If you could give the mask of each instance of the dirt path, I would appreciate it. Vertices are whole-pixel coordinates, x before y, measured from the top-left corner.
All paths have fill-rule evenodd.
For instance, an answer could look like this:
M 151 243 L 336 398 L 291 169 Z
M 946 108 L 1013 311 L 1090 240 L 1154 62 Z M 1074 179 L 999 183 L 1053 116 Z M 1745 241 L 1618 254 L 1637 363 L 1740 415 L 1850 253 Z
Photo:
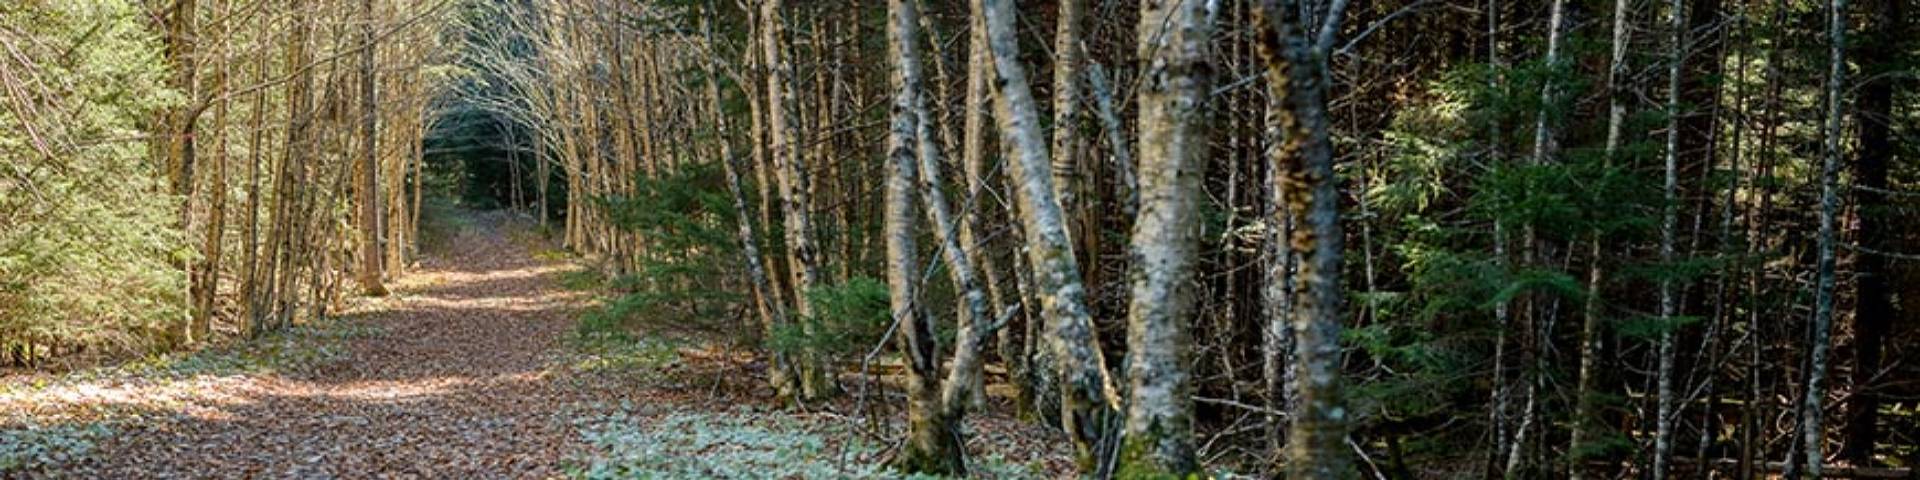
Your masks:
M 44 392 L 35 408 L 59 409 L 99 402 L 153 411 L 154 420 L 120 422 L 119 429 L 69 475 L 91 478 L 543 478 L 560 476 L 564 455 L 582 450 L 571 420 L 600 405 L 621 400 L 623 388 L 555 366 L 553 359 L 570 327 L 578 296 L 560 289 L 552 275 L 566 268 L 563 263 L 537 260 L 512 238 L 519 230 L 501 214 L 476 214 L 443 254 L 428 258 L 394 286 L 391 299 L 363 302 L 349 318 L 376 333 L 348 338 L 345 360 L 285 373 L 200 377 L 169 383 L 83 386 Z M 0 401 L 0 408 L 24 408 Z

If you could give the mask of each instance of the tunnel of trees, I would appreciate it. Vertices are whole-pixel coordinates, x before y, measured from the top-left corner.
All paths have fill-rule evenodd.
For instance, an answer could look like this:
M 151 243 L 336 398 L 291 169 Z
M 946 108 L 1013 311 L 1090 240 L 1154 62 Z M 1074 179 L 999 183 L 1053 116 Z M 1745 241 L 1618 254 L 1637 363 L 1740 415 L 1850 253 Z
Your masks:
M 900 415 L 892 464 L 905 471 L 956 474 L 969 470 L 967 415 L 1002 412 L 1059 430 L 1083 476 L 1176 479 L 1220 469 L 1291 478 L 1727 478 L 1911 478 L 1920 456 L 1920 206 L 1920 18 L 1910 0 L 1143 0 L 527 0 L 27 1 L 0 6 L 0 125 L 0 349 L 20 368 L 73 356 L 186 348 L 292 325 L 404 274 L 435 212 L 464 208 L 520 211 L 580 263 L 615 280 L 591 318 L 639 331 L 668 329 L 720 339 L 763 360 L 755 374 L 791 409 L 835 408 L 850 397 Z

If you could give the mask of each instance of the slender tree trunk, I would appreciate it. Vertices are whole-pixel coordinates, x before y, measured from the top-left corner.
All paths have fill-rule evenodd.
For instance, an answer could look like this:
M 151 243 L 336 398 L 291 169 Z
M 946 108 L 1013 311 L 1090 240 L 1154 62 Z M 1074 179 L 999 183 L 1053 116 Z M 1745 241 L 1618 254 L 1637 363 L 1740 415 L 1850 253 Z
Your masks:
M 925 98 L 918 51 L 914 46 L 905 46 L 896 55 L 903 82 L 895 88 L 904 89 L 915 124 L 915 157 L 919 163 L 917 179 L 928 219 L 932 225 L 934 236 L 948 265 L 947 271 L 960 300 L 952 364 L 948 380 L 942 391 L 942 407 L 956 421 L 967 407 L 982 405 L 984 391 L 982 368 L 982 355 L 987 334 L 996 326 L 988 323 L 994 320 L 989 313 L 986 293 L 980 284 L 974 264 L 959 242 L 958 226 L 944 192 L 944 183 L 940 177 L 941 152 L 933 126 L 934 120 Z M 913 26 L 904 26 L 898 35 L 907 41 L 918 41 Z M 918 17 L 917 8 L 906 6 L 904 15 Z
M 1487 478 L 1497 478 L 1505 470 L 1501 458 L 1511 445 L 1511 441 L 1507 415 L 1510 407 L 1511 389 L 1506 371 L 1507 343 L 1508 330 L 1512 327 L 1510 302 L 1499 302 L 1493 307 L 1496 324 L 1492 364 L 1492 383 L 1489 402 L 1489 421 L 1493 439 L 1492 449 L 1487 461 Z M 1486 9 L 1487 15 L 1488 61 L 1493 71 L 1488 80 L 1488 88 L 1496 90 L 1504 87 L 1504 64 L 1500 55 L 1499 41 L 1501 5 L 1498 0 L 1489 0 Z M 1491 123 L 1488 142 L 1488 157 L 1491 168 L 1497 170 L 1505 167 L 1503 144 L 1506 140 L 1503 122 L 1496 118 Z M 1507 241 L 1506 226 L 1496 217 L 1491 227 L 1493 257 L 1498 267 L 1505 269 L 1510 263 L 1506 249 Z
M 1585 462 L 1593 456 L 1591 440 L 1595 430 L 1605 426 L 1600 419 L 1596 386 L 1600 363 L 1603 322 L 1602 299 L 1606 273 L 1601 234 L 1596 231 L 1590 238 L 1590 267 L 1583 310 L 1575 412 L 1570 428 L 1568 472 L 1573 480 L 1584 479 L 1588 469 Z M 1610 167 L 1618 153 L 1627 112 L 1626 104 L 1628 91 L 1624 84 L 1629 68 L 1627 59 L 1631 31 L 1630 0 L 1615 0 L 1612 22 L 1612 45 L 1607 80 L 1607 91 L 1609 102 L 1604 162 Z
M 201 98 L 198 74 L 200 33 L 198 29 L 198 9 L 196 0 L 174 0 L 161 21 L 165 31 L 164 53 L 172 72 L 171 85 L 185 94 L 188 100 L 185 105 L 168 108 L 162 111 L 160 120 L 167 134 L 162 139 L 172 193 L 180 197 L 179 226 L 182 231 L 189 231 L 196 167 L 197 103 Z M 210 313 L 195 310 L 180 324 L 173 340 L 182 345 L 194 342 L 194 327 Z M 189 298 L 205 287 L 189 285 Z M 205 282 L 201 275 L 190 275 L 192 283 Z M 183 271 L 193 274 L 188 264 L 179 264 Z
M 253 330 L 259 303 L 255 297 L 258 292 L 260 265 L 259 239 L 260 235 L 261 173 L 263 156 L 266 112 L 269 108 L 265 88 L 254 92 L 250 108 L 247 172 L 246 200 L 245 205 L 246 215 L 242 248 L 242 261 L 243 269 L 238 300 L 242 311 L 236 321 L 240 323 L 238 330 L 245 335 Z M 269 55 L 261 54 L 255 64 L 254 79 L 269 78 Z
M 1527 297 L 1522 303 L 1522 322 L 1526 338 L 1530 340 L 1521 351 L 1521 359 L 1526 363 L 1525 394 L 1527 398 L 1520 412 L 1519 423 L 1508 446 L 1505 470 L 1507 476 L 1524 475 L 1529 467 L 1526 454 L 1529 443 L 1528 437 L 1538 418 L 1536 410 L 1538 391 L 1542 386 L 1547 365 L 1546 356 L 1550 341 L 1550 333 L 1546 327 L 1552 323 L 1547 311 L 1538 307 L 1534 299 Z M 1536 166 L 1549 164 L 1556 157 L 1558 148 L 1556 126 L 1550 117 L 1549 106 L 1559 101 L 1560 88 L 1549 73 L 1541 88 L 1541 107 L 1535 114 L 1531 163 Z M 1547 30 L 1548 42 L 1543 62 L 1550 70 L 1562 67 L 1561 49 L 1564 39 L 1566 0 L 1553 0 Z M 1544 249 L 1531 226 L 1526 226 L 1522 231 L 1521 266 L 1530 268 L 1543 258 L 1536 258 Z
M 750 211 L 740 169 L 740 162 L 733 148 L 728 118 L 722 107 L 721 95 L 717 80 L 719 75 L 718 59 L 709 59 L 709 73 L 715 77 L 705 82 L 709 104 L 718 134 L 722 165 L 726 176 L 737 223 L 737 238 L 741 245 L 743 259 L 747 266 L 757 312 L 761 318 L 762 335 L 771 340 L 778 328 L 788 324 L 786 308 L 773 293 L 777 287 L 770 279 L 753 225 L 753 216 Z M 790 360 L 786 354 L 775 351 L 769 365 L 769 378 L 777 392 L 790 393 L 793 383 Z M 706 33 L 709 44 L 713 43 L 712 25 L 706 24 Z
M 810 215 L 812 203 L 807 166 L 802 164 L 793 91 L 793 66 L 788 62 L 784 23 L 781 16 L 783 0 L 766 0 L 761 5 L 761 41 L 767 69 L 767 111 L 770 136 L 770 155 L 778 181 L 785 224 L 795 309 L 802 330 L 811 333 L 808 324 L 815 320 L 807 295 L 817 287 L 819 274 Z M 813 351 L 803 351 L 796 355 L 795 370 L 799 381 L 800 401 L 811 401 L 831 396 L 837 388 L 821 358 Z
M 1678 175 L 1681 81 L 1682 64 L 1684 59 L 1686 32 L 1684 4 L 1682 0 L 1674 0 L 1669 4 L 1670 54 L 1668 61 L 1668 98 L 1665 107 L 1668 118 L 1665 154 L 1664 200 L 1659 251 L 1662 264 L 1671 265 L 1675 262 L 1675 248 L 1678 226 Z M 1662 322 L 1658 344 L 1656 428 L 1651 476 L 1656 480 L 1664 480 L 1669 472 L 1674 431 L 1675 409 L 1674 375 L 1678 303 L 1673 280 L 1663 278 L 1659 283 L 1659 316 Z
M 1807 378 L 1800 420 L 1806 475 L 1814 479 L 1821 478 L 1824 465 L 1824 437 L 1823 404 L 1833 321 L 1837 238 L 1835 230 L 1840 207 L 1837 178 L 1842 151 L 1843 115 L 1847 89 L 1845 56 L 1847 0 L 1829 0 L 1829 69 L 1826 90 L 1826 116 L 1823 130 L 1824 148 L 1820 179 L 1821 186 L 1814 310 L 1810 324 L 1812 329 Z
M 1269 174 L 1263 182 L 1267 197 L 1264 216 L 1266 220 L 1263 299 L 1265 319 L 1262 337 L 1263 376 L 1267 401 L 1267 441 L 1274 474 L 1285 469 L 1286 434 L 1292 421 L 1292 416 L 1281 414 L 1294 411 L 1297 397 L 1295 361 L 1296 339 L 1291 327 L 1296 295 L 1296 275 L 1299 258 L 1289 244 L 1294 229 L 1292 213 L 1288 211 L 1275 175 Z M 1262 129 L 1262 156 L 1271 156 L 1283 140 L 1284 131 L 1279 124 L 1268 121 Z M 1269 118 L 1280 118 L 1282 105 L 1276 100 L 1268 102 L 1264 114 Z
M 381 213 L 378 177 L 377 127 L 379 106 L 377 97 L 375 61 L 376 57 L 375 22 L 373 0 L 361 0 L 362 38 L 363 45 L 360 55 L 360 82 L 362 113 L 360 128 L 360 171 L 358 188 L 359 224 L 362 241 L 360 247 L 360 283 L 366 294 L 373 296 L 383 296 L 387 293 L 383 283 L 384 272 L 382 267 L 380 220 Z
M 1351 474 L 1346 443 L 1348 413 L 1340 387 L 1340 337 L 1343 295 L 1340 278 L 1343 234 L 1339 219 L 1338 196 L 1327 117 L 1327 56 L 1334 33 L 1338 31 L 1343 3 L 1337 0 L 1316 36 L 1298 4 L 1285 0 L 1264 0 L 1256 13 L 1255 22 L 1271 98 L 1283 107 L 1269 111 L 1268 129 L 1283 133 L 1269 153 L 1270 169 L 1294 228 L 1288 243 L 1301 256 L 1291 324 L 1297 342 L 1296 357 L 1298 400 L 1288 438 L 1289 478 L 1342 478 Z
M 1094 332 L 1085 297 L 1086 293 L 1070 241 L 1065 216 L 1056 196 L 1047 145 L 1041 134 L 1037 104 L 1032 94 L 1026 67 L 1020 61 L 1016 37 L 1014 3 L 1010 0 L 972 0 L 974 13 L 983 18 L 1000 93 L 995 97 L 996 116 L 1000 123 L 1001 138 L 1010 145 L 1013 156 L 1008 165 L 1014 178 L 1019 214 L 1028 244 L 1026 251 L 1032 272 L 1034 292 L 1040 301 L 1041 317 L 1047 322 L 1061 384 L 1063 426 L 1074 443 L 1081 472 L 1095 472 L 1095 460 L 1106 457 L 1097 448 L 1118 398 Z
M 920 96 L 922 87 L 918 46 L 918 14 L 915 0 L 889 0 L 888 36 L 891 55 L 893 101 L 887 148 L 885 227 L 888 278 L 892 316 L 899 326 L 901 347 L 907 359 L 905 392 L 907 397 L 908 429 L 906 444 L 895 461 L 904 471 L 920 473 L 957 474 L 964 471 L 953 406 L 965 405 L 958 399 L 949 404 L 942 396 L 932 320 L 920 312 L 918 284 L 919 272 L 913 221 L 913 191 L 919 166 L 938 166 L 932 159 L 938 153 L 925 151 L 935 145 L 931 130 L 924 122 L 930 117 Z M 919 181 L 938 230 L 947 230 L 944 200 L 928 181 Z M 970 341 L 968 316 L 979 313 L 976 308 L 961 311 L 962 343 Z M 965 291 L 974 307 L 983 303 L 977 288 Z M 954 269 L 966 263 L 956 248 L 945 248 L 950 259 L 957 257 L 963 260 Z M 955 247 L 951 235 L 940 234 L 943 247 Z M 950 385 L 946 388 L 959 392 L 966 392 L 965 385 Z M 956 358 L 956 377 L 963 367 Z
M 1212 33 L 1212 14 L 1203 2 L 1168 2 L 1142 1 L 1137 44 L 1139 57 L 1146 67 L 1139 96 L 1140 124 L 1140 213 L 1134 227 L 1132 242 L 1134 268 L 1129 313 L 1127 374 L 1129 398 L 1122 451 L 1116 474 L 1128 477 L 1184 477 L 1200 474 L 1193 444 L 1191 361 L 1192 339 L 1186 325 L 1192 320 L 1194 302 L 1191 286 L 1198 241 L 1200 192 L 1208 158 L 1207 105 L 1214 67 L 1207 44 Z
M 1011 307 L 1001 288 L 1002 278 L 987 238 L 980 236 L 989 226 L 986 202 L 988 179 L 987 156 L 989 125 L 989 85 L 992 75 L 984 22 L 977 16 L 970 16 L 969 21 L 968 60 L 964 106 L 960 109 L 963 119 L 961 146 L 962 164 L 966 195 L 963 201 L 958 235 L 960 245 L 970 260 L 979 267 L 989 298 L 990 311 L 1000 315 Z M 1027 381 L 1029 364 L 1021 348 L 1023 340 L 1023 326 L 1003 325 L 997 331 L 997 352 L 1008 371 L 1009 383 L 1016 389 L 1015 400 L 1019 411 L 1025 412 L 1033 408 L 1036 388 Z
M 225 98 L 230 72 L 227 58 L 230 36 L 223 21 L 215 26 L 222 39 L 217 48 L 218 61 L 214 68 L 214 77 L 211 82 L 215 90 L 223 93 L 213 106 L 214 116 L 212 130 L 215 134 L 214 171 L 209 191 L 208 217 L 203 244 L 203 255 L 195 284 L 193 333 L 204 338 L 211 333 L 211 323 L 216 305 L 223 249 L 228 184 L 227 167 L 228 128 L 230 100 Z M 225 2 L 216 0 L 214 7 L 215 15 L 225 18 L 227 8 Z

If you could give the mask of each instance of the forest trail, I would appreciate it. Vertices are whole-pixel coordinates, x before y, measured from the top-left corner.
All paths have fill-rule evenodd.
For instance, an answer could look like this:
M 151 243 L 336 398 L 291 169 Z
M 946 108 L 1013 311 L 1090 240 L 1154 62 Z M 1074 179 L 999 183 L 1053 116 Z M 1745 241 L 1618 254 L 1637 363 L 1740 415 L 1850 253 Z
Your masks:
M 174 382 L 86 383 L 52 388 L 20 398 L 0 397 L 0 411 L 42 410 L 53 418 L 79 411 L 136 411 L 143 421 L 127 422 L 69 475 L 92 478 L 414 478 L 544 478 L 560 476 L 565 454 L 583 451 L 571 420 L 628 395 L 604 378 L 575 374 L 554 362 L 583 297 L 560 288 L 553 275 L 569 267 L 563 262 L 538 260 L 518 238 L 530 237 L 525 226 L 503 213 L 474 213 L 449 243 L 391 286 L 395 294 L 386 299 L 358 299 L 345 319 L 374 333 L 347 336 L 342 359 L 288 372 L 194 377 Z

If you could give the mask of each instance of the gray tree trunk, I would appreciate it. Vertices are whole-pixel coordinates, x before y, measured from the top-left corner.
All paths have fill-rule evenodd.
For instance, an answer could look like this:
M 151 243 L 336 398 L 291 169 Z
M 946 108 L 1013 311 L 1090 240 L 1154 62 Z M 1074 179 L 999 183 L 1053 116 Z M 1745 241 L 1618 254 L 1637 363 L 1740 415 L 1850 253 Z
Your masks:
M 361 147 L 357 193 L 359 200 L 359 224 L 361 236 L 360 253 L 360 282 L 367 295 L 383 297 L 387 293 L 383 284 L 380 221 L 382 211 L 379 205 L 378 181 L 377 130 L 379 103 L 377 99 L 375 60 L 375 24 L 373 0 L 361 0 L 362 25 L 361 40 L 364 44 L 360 53 L 360 85 L 362 106 L 360 132 Z
M 776 334 L 777 327 L 789 324 L 785 307 L 774 294 L 775 286 L 763 261 L 759 240 L 753 227 L 753 216 L 748 205 L 740 163 L 731 139 L 731 126 L 723 109 L 718 81 L 707 81 L 706 85 L 709 107 L 712 111 L 720 149 L 720 158 L 730 193 L 737 224 L 736 234 L 741 246 L 743 259 L 746 263 L 756 309 L 761 321 L 762 334 L 769 338 Z M 790 373 L 790 361 L 785 353 L 775 351 L 769 363 L 769 379 L 777 392 L 790 392 L 792 384 Z M 719 59 L 710 57 L 708 67 L 709 73 L 717 78 L 720 74 Z M 705 26 L 709 45 L 714 41 L 710 24 Z
M 1201 1 L 1167 2 L 1143 0 L 1137 41 L 1138 55 L 1146 66 L 1138 99 L 1140 115 L 1139 190 L 1142 201 L 1132 236 L 1132 293 L 1129 311 L 1127 376 L 1129 397 L 1122 449 L 1115 474 L 1125 477 L 1185 477 L 1201 473 L 1194 453 L 1190 371 L 1192 340 L 1186 325 L 1193 320 L 1192 278 L 1200 223 L 1196 221 L 1208 152 L 1205 110 L 1212 82 L 1208 43 L 1212 30 L 1212 14 Z
M 1283 206 L 1294 226 L 1289 239 L 1290 247 L 1301 255 L 1291 325 L 1295 338 L 1298 399 L 1288 437 L 1288 477 L 1330 479 L 1351 476 L 1346 441 L 1348 415 L 1340 385 L 1340 337 L 1343 295 L 1340 279 L 1343 235 L 1339 219 L 1338 195 L 1326 114 L 1327 54 L 1333 33 L 1338 31 L 1343 2 L 1336 1 L 1318 36 L 1314 35 L 1299 5 L 1289 0 L 1264 0 L 1255 17 L 1271 98 L 1282 106 L 1269 112 L 1268 128 L 1283 133 L 1268 155 Z
M 1664 164 L 1663 208 L 1659 254 L 1663 264 L 1671 265 L 1675 260 L 1675 248 L 1678 232 L 1678 155 L 1680 128 L 1681 70 L 1685 47 L 1684 3 L 1680 0 L 1673 0 L 1669 6 L 1670 54 L 1668 65 L 1668 98 L 1665 107 L 1668 118 Z M 1659 283 L 1659 315 L 1663 324 L 1658 342 L 1656 410 L 1652 476 L 1653 480 L 1664 480 L 1669 472 L 1674 431 L 1675 409 L 1674 375 L 1675 363 L 1675 317 L 1679 309 L 1672 279 L 1662 279 Z
M 1093 472 L 1103 425 L 1119 401 L 1094 334 L 1092 323 L 1085 304 L 1085 292 L 1060 204 L 1055 196 L 1048 147 L 1041 132 L 1037 103 L 1033 97 L 1025 66 L 1020 62 L 1013 0 L 972 0 L 975 13 L 984 19 L 1000 91 L 994 102 L 1003 142 L 1009 142 L 1013 157 L 1009 163 L 1026 240 L 1035 296 L 1040 299 L 1041 316 L 1047 323 L 1061 382 L 1062 422 L 1076 448 L 1079 466 L 1083 472 Z
M 767 108 L 770 154 L 779 186 L 792 282 L 794 311 L 803 333 L 812 334 L 808 324 L 812 321 L 813 313 L 807 294 L 818 286 L 819 271 L 810 215 L 811 206 L 809 177 L 799 150 L 795 99 L 792 91 L 793 67 L 787 59 L 784 22 L 781 17 L 782 0 L 768 0 L 761 4 L 761 40 L 767 71 Z M 811 350 L 794 354 L 794 369 L 799 385 L 799 399 L 806 402 L 831 396 L 837 388 L 819 355 Z
M 1808 478 L 1821 479 L 1824 457 L 1824 429 L 1822 402 L 1826 394 L 1824 384 L 1831 342 L 1831 329 L 1833 321 L 1837 239 L 1835 231 L 1836 218 L 1840 213 L 1837 179 L 1842 145 L 1844 103 L 1847 95 L 1845 53 L 1847 0 L 1829 0 L 1829 80 L 1826 86 L 1826 117 L 1824 125 L 1824 155 L 1820 178 L 1821 188 L 1815 292 L 1815 306 L 1811 322 L 1812 342 L 1800 422 L 1805 453 L 1805 471 Z
M 1584 305 L 1580 342 L 1575 414 L 1570 427 L 1569 472 L 1571 480 L 1582 480 L 1586 471 L 1585 464 L 1593 430 L 1599 426 L 1597 400 L 1594 392 L 1601 345 L 1602 312 L 1601 289 L 1606 278 L 1600 237 L 1596 233 L 1590 241 L 1591 263 Z M 1618 151 L 1626 114 L 1626 90 L 1622 84 L 1628 75 L 1627 55 L 1630 37 L 1630 1 L 1616 0 L 1613 13 L 1612 44 L 1607 80 L 1609 102 L 1607 135 L 1604 148 L 1605 162 L 1611 165 Z
M 908 437 L 895 461 L 902 470 L 918 473 L 957 474 L 963 471 L 953 419 L 942 405 L 932 320 L 921 313 L 918 287 L 919 275 L 913 217 L 913 193 L 917 167 L 916 158 L 926 159 L 929 153 L 915 151 L 933 144 L 927 128 L 919 122 L 927 114 L 919 97 L 920 77 L 917 44 L 918 15 L 914 0 L 889 0 L 888 39 L 891 53 L 893 101 L 887 146 L 886 182 L 884 211 L 887 276 L 892 317 L 899 327 L 901 347 L 908 363 L 904 389 L 907 397 Z

